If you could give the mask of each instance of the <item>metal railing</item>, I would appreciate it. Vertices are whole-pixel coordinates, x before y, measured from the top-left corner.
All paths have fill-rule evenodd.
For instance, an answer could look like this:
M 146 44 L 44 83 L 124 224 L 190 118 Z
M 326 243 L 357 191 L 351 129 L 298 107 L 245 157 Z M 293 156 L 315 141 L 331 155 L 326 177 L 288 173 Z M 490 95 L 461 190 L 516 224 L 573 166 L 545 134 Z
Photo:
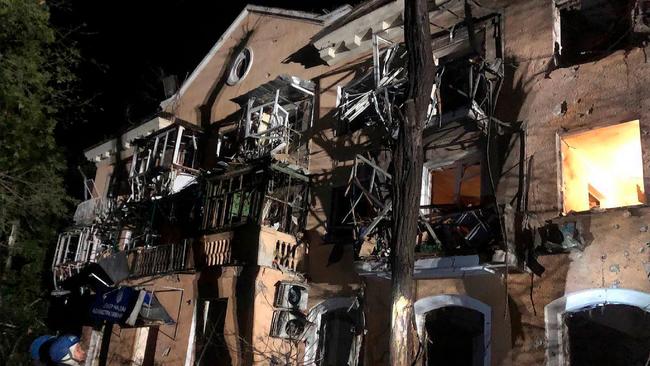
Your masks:
M 192 253 L 192 244 L 190 240 L 185 240 L 181 243 L 156 246 L 148 248 L 136 248 L 128 251 L 127 255 L 129 266 L 129 277 L 133 278 L 157 275 L 176 272 L 190 271 L 195 269 Z

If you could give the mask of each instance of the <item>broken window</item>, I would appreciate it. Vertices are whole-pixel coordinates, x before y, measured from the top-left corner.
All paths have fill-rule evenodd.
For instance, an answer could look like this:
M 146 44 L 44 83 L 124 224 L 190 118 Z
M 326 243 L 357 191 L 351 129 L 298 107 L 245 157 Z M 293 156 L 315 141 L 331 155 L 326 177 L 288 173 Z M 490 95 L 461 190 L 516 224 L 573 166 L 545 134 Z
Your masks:
M 391 193 L 391 181 L 392 177 L 387 171 L 371 160 L 357 154 L 351 173 L 345 195 L 349 201 L 349 210 L 343 217 L 343 222 L 353 226 L 353 236 L 355 247 L 355 254 L 359 256 L 388 257 L 390 253 L 392 204 Z M 418 237 L 413 238 L 419 240 L 426 231 L 426 236 L 430 241 L 440 245 L 436 234 L 423 213 L 421 211 L 418 223 Z
M 478 161 L 470 157 L 452 165 L 446 165 L 439 169 L 424 170 L 420 215 L 418 222 L 418 235 L 414 237 L 416 252 L 426 254 L 448 255 L 487 254 L 503 245 L 498 213 L 494 204 L 487 204 L 481 201 L 482 183 L 481 166 Z M 345 223 L 353 226 L 353 237 L 355 245 L 355 254 L 360 257 L 388 257 L 390 253 L 391 231 L 391 175 L 374 162 L 362 156 L 357 156 L 351 174 L 345 197 L 350 201 L 349 210 L 343 218 Z
M 135 141 L 135 147 L 130 168 L 130 177 L 131 193 L 130 200 L 137 201 L 149 198 L 157 198 L 165 195 L 177 193 L 195 182 L 195 178 L 198 173 L 199 159 L 199 140 L 201 135 L 196 126 L 177 123 L 160 131 L 154 135 Z
M 479 19 L 472 19 L 470 24 L 462 22 L 443 32 L 432 35 L 431 39 L 434 59 L 437 65 L 436 77 L 431 93 L 431 101 L 428 112 L 425 127 L 435 126 L 439 127 L 453 120 L 466 117 L 477 122 L 485 128 L 487 116 L 494 107 L 503 73 L 500 26 L 500 16 L 492 15 Z M 373 65 L 364 75 L 339 89 L 337 103 L 339 120 L 352 131 L 367 126 L 378 126 L 383 129 L 391 136 L 395 136 L 401 116 L 400 110 L 405 98 L 407 78 L 406 65 L 408 56 L 404 44 L 385 39 L 378 35 L 373 35 Z
M 444 213 L 437 211 L 430 215 L 429 220 L 432 230 L 437 236 L 431 239 L 429 230 L 424 232 L 416 247 L 417 251 L 424 253 L 431 252 L 446 255 L 466 255 L 480 253 L 485 254 L 504 245 L 501 240 L 501 230 L 497 212 L 493 204 L 482 208 L 456 210 L 450 213 Z M 432 239 L 437 239 L 437 243 Z
M 345 194 L 349 203 L 349 209 L 342 218 L 342 222 L 353 226 L 353 238 L 355 242 L 355 252 L 359 253 L 364 245 L 370 244 L 372 248 L 371 252 L 373 255 L 386 256 L 390 253 L 391 227 L 390 221 L 391 217 L 392 202 L 390 197 L 392 176 L 381 167 L 369 159 L 358 155 L 353 166 Z
M 595 60 L 606 55 L 615 50 L 623 49 L 629 45 L 636 32 L 646 32 L 647 25 L 646 10 L 642 1 L 626 0 L 611 1 L 607 0 L 555 0 L 554 15 L 555 19 L 554 34 L 556 55 L 560 58 L 556 62 L 561 65 L 571 65 Z
M 288 168 L 273 165 L 259 168 L 252 167 L 210 178 L 206 184 L 206 196 L 204 205 L 203 230 L 218 230 L 244 224 L 250 222 L 254 222 L 288 233 L 296 233 L 302 230 L 305 224 L 308 195 L 308 178 Z
M 430 177 L 430 181 L 422 189 L 430 189 L 430 204 L 434 206 L 439 206 L 452 205 L 466 207 L 481 205 L 481 186 L 482 180 L 480 163 L 471 163 L 469 164 L 459 163 L 452 165 L 428 170 Z
M 334 188 L 333 187 L 331 195 L 330 213 L 327 221 L 328 241 L 345 243 L 347 244 L 352 243 L 355 238 L 358 238 L 358 232 L 355 232 L 355 226 L 354 217 L 371 217 L 375 210 L 368 200 L 361 196 L 361 191 L 356 187 L 343 186 Z M 356 202 L 353 216 L 352 206 Z M 350 197 L 356 197 L 356 199 L 350 199 Z
M 272 165 L 270 172 L 270 176 L 265 193 L 261 219 L 262 225 L 267 226 L 286 233 L 294 234 L 300 231 L 304 228 L 306 218 L 308 197 L 308 178 L 292 170 L 275 165 Z
M 204 205 L 203 226 L 203 230 L 215 230 L 244 224 L 256 218 L 261 197 L 261 193 L 258 188 L 264 181 L 263 171 L 255 171 L 252 169 L 246 169 L 242 171 L 230 173 L 208 181 L 205 188 L 206 196 Z
M 562 180 L 561 195 L 564 214 L 573 211 L 585 211 L 598 208 L 608 208 L 642 204 L 646 202 L 643 175 L 643 166 L 639 125 L 639 120 L 614 125 L 560 136 L 561 172 Z
M 89 263 L 96 262 L 102 252 L 109 248 L 101 242 L 98 231 L 94 226 L 85 227 L 72 229 L 60 234 L 57 243 L 53 259 L 52 268 L 55 278 L 55 284 L 77 273 Z
M 314 93 L 314 84 L 310 81 L 302 80 L 296 77 L 283 75 L 235 99 L 245 109 L 241 125 L 242 134 L 245 140 L 241 147 L 242 157 L 250 160 L 270 155 L 280 161 L 303 166 L 306 165 L 308 156 L 307 147 L 303 132 L 311 127 L 313 119 Z

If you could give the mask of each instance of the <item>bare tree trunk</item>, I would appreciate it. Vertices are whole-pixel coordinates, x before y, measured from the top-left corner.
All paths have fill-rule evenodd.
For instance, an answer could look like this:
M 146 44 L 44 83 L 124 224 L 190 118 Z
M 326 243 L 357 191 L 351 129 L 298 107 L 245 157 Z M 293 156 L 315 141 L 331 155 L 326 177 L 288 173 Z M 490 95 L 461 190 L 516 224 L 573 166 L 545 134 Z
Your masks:
M 12 266 L 13 257 L 15 244 L 17 239 L 18 231 L 18 221 L 14 221 L 11 225 L 11 229 L 10 234 L 7 241 L 7 256 L 5 260 L 4 272 L 3 279 L 5 279 L 10 271 Z
M 422 131 L 428 108 L 435 74 L 431 44 L 427 4 L 427 0 L 405 0 L 405 21 L 404 28 L 405 40 L 408 52 L 408 74 L 409 80 L 405 114 L 406 119 L 401 121 L 398 138 L 393 153 L 394 174 L 393 181 L 393 220 L 392 235 L 393 241 L 392 274 L 393 287 L 392 292 L 392 308 L 390 354 L 391 365 L 409 366 L 414 361 L 416 349 L 416 335 L 413 304 L 415 289 L 413 280 L 414 258 L 414 249 L 417 231 L 423 163 Z

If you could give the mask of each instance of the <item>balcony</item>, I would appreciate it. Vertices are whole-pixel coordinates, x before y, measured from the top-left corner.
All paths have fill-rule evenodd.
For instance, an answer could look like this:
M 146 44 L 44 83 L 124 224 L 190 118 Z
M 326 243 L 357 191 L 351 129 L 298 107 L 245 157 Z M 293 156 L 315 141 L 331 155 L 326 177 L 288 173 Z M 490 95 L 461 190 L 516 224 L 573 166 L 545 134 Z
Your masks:
M 88 226 L 94 224 L 99 219 L 105 216 L 110 210 L 112 202 L 109 200 L 98 197 L 86 200 L 78 204 L 73 217 L 75 224 L 81 226 Z
M 257 264 L 262 266 L 275 267 L 282 269 L 287 269 L 296 272 L 301 272 L 304 270 L 306 249 L 304 245 L 300 245 L 294 236 L 274 230 L 270 228 L 262 227 L 260 230 L 258 256 Z
M 177 193 L 195 183 L 199 167 L 199 145 L 202 134 L 197 126 L 186 123 L 176 122 L 153 135 L 134 141 L 135 148 L 132 159 L 129 180 L 131 190 L 130 201 L 140 201 L 150 199 L 156 199 Z
M 277 231 L 271 228 L 249 224 L 230 231 L 206 235 L 200 240 L 196 254 L 196 263 L 203 267 L 237 265 L 256 265 L 296 272 L 304 271 L 305 259 L 305 247 L 299 244 L 295 236 Z
M 192 244 L 190 240 L 185 240 L 181 243 L 175 244 L 160 245 L 147 248 L 142 247 L 133 249 L 127 251 L 127 260 L 129 272 L 129 278 L 135 278 L 179 272 L 192 271 L 195 269 Z
M 308 195 L 309 178 L 289 168 L 276 164 L 261 163 L 240 169 L 209 177 L 205 186 L 205 199 L 204 203 L 202 229 L 206 232 L 216 232 L 229 230 L 248 224 L 260 225 L 271 228 L 284 233 L 296 234 L 304 228 Z
M 265 157 L 271 157 L 277 161 L 291 165 L 307 167 L 309 152 L 303 133 L 312 126 L 314 114 L 314 83 L 307 80 L 302 80 L 294 76 L 282 75 L 277 78 L 235 99 L 241 106 L 245 113 L 242 119 L 244 139 L 239 156 L 249 161 Z
M 209 235 L 202 237 L 199 244 L 199 248 L 197 252 L 197 264 L 203 267 L 217 266 L 237 264 L 232 255 L 232 245 L 234 232 L 230 231 Z
M 75 228 L 62 233 L 59 235 L 53 259 L 52 268 L 54 275 L 55 284 L 63 281 L 77 274 L 90 263 L 96 262 L 103 253 L 107 252 L 108 248 L 101 243 L 96 228 L 92 227 Z

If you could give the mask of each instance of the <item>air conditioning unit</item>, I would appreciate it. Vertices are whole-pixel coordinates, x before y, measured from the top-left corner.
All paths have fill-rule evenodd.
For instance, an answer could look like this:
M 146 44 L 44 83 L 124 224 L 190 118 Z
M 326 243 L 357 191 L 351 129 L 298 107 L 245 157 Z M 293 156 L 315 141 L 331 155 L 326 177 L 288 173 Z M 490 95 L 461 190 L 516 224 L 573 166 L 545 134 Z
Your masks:
M 287 310 L 275 310 L 273 316 L 270 333 L 271 337 L 281 338 L 295 340 L 299 340 L 303 335 L 308 323 L 304 315 L 298 312 Z
M 303 311 L 307 310 L 308 296 L 308 289 L 304 284 L 289 282 L 278 282 L 274 300 L 274 306 L 279 308 Z

